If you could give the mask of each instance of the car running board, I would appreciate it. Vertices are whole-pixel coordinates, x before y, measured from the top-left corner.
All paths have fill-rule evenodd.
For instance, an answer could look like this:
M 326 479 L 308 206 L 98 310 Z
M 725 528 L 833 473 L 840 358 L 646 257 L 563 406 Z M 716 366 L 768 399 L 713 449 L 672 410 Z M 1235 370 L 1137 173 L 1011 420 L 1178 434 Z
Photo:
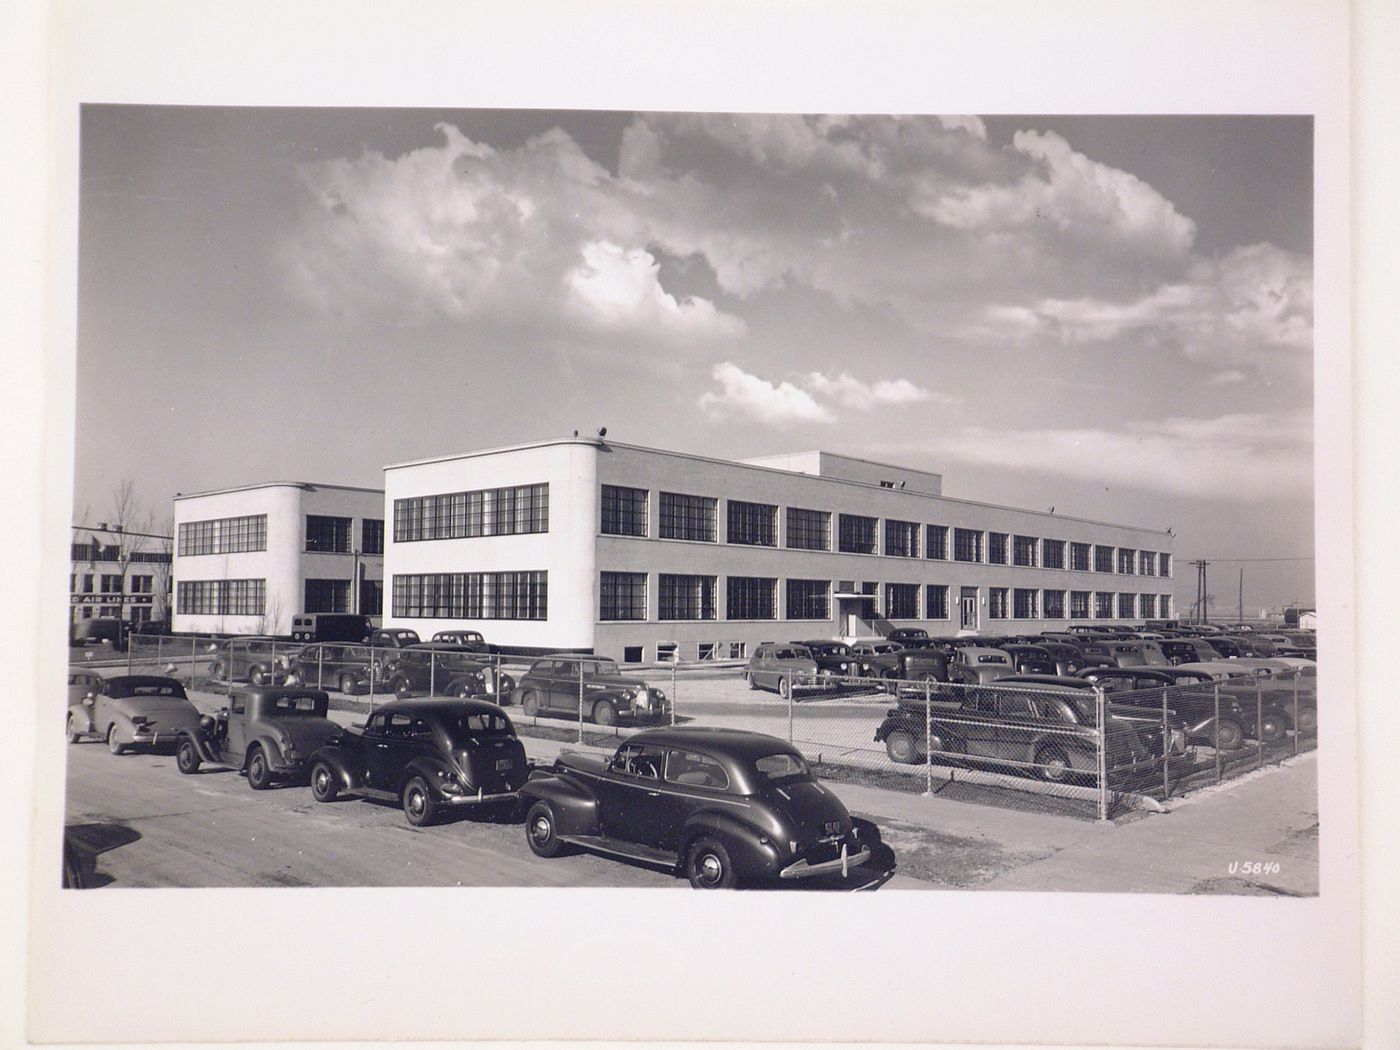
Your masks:
M 559 835 L 560 840 L 589 849 L 607 853 L 650 864 L 671 868 L 677 867 L 677 858 L 674 853 L 604 836 L 594 836 L 578 835 L 569 836 Z

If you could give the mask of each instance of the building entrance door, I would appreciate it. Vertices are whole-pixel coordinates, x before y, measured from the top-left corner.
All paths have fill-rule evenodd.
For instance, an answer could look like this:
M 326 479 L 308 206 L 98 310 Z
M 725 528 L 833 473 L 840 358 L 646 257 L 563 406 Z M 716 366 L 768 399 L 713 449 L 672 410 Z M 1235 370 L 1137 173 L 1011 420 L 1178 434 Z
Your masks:
M 978 626 L 978 598 L 977 587 L 965 587 L 961 589 L 960 604 L 960 624 L 962 630 L 975 630 Z

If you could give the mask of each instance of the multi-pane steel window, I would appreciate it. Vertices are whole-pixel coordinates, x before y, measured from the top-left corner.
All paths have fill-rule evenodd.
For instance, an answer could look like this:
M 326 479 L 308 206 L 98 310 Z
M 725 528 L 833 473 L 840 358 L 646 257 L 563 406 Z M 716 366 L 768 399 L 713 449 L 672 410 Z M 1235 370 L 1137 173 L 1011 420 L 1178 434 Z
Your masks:
M 710 497 L 664 492 L 660 492 L 660 525 L 659 534 L 661 538 L 709 542 L 716 542 L 717 499 Z
M 1146 619 L 1150 619 L 1156 617 L 1156 596 L 1153 594 L 1139 594 L 1139 617 Z
M 642 621 L 647 619 L 647 574 L 643 572 L 613 572 L 603 571 L 600 580 L 600 619 L 606 621 Z
M 726 606 L 727 618 L 731 620 L 771 620 L 777 618 L 777 578 L 736 577 L 731 576 L 726 578 Z
M 149 575 L 133 575 L 129 581 L 129 588 L 130 593 L 139 594 L 151 594 L 154 590 L 154 577 Z
M 1065 590 L 1045 589 L 1042 593 L 1043 615 L 1045 619 L 1065 619 Z
M 393 577 L 392 609 L 394 617 L 476 619 L 547 620 L 548 572 L 543 570 L 399 575 Z
M 1048 569 L 1065 569 L 1065 541 L 1048 539 L 1041 540 L 1043 566 Z
M 790 549 L 829 551 L 831 546 L 831 512 L 789 507 L 787 513 L 786 546 Z
M 1155 576 L 1157 567 L 1157 553 L 1145 550 L 1139 552 L 1138 561 L 1138 571 L 1140 575 L 1147 576 Z
M 939 584 L 930 584 L 925 587 L 925 619 L 948 619 L 948 586 Z
M 601 492 L 601 532 L 606 535 L 614 535 L 644 537 L 648 536 L 648 490 L 623 486 L 603 485 Z
M 787 618 L 791 620 L 830 620 L 830 580 L 788 579 L 786 585 L 786 606 Z
M 988 532 L 987 559 L 988 564 L 995 564 L 1006 565 L 1008 560 L 1008 535 L 996 532 Z
M 1095 618 L 1113 618 L 1113 608 L 1115 595 L 1111 592 L 1095 592 Z
M 1158 599 L 1158 616 L 1164 618 L 1170 618 L 1172 615 L 1172 596 L 1169 594 L 1159 594 Z
M 1039 591 L 1035 589 L 1016 588 L 1013 593 L 1013 616 L 1017 619 L 1035 619 L 1039 617 Z
M 1158 575 L 1169 578 L 1172 574 L 1171 569 L 1171 554 L 1163 552 L 1159 554 L 1159 570 Z
M 926 526 L 925 545 L 926 559 L 948 560 L 948 527 L 930 524 Z
M 1075 571 L 1086 571 L 1090 570 L 1091 547 L 1088 543 L 1071 542 L 1070 547 L 1070 553 L 1071 557 L 1070 568 Z
M 1118 595 L 1118 618 L 1133 618 L 1136 614 L 1136 594 L 1124 592 Z
M 854 515 L 840 514 L 838 518 L 838 551 L 849 553 L 876 554 L 877 549 L 877 518 Z
M 186 615 L 263 615 L 265 610 L 265 579 L 260 579 L 180 581 L 177 587 L 177 612 Z
M 918 619 L 919 585 L 910 583 L 886 583 L 886 617 L 890 619 Z
M 1069 619 L 1088 619 L 1090 614 L 1090 592 L 1080 591 L 1070 591 L 1069 596 Z
M 994 587 L 989 589 L 989 618 L 994 619 L 1006 619 L 1008 612 L 1008 588 L 1002 588 Z
M 267 514 L 180 523 L 178 531 L 178 555 L 187 556 L 262 551 L 266 550 L 267 536 Z
M 885 552 L 886 556 L 919 557 L 919 535 L 921 530 L 919 524 L 891 519 L 885 519 Z
M 381 580 L 375 580 L 365 579 L 360 582 L 359 605 L 359 614 L 369 616 L 381 616 L 383 605 L 383 585 Z
M 401 542 L 538 533 L 548 532 L 549 500 L 549 483 L 527 485 L 399 499 L 394 501 L 394 539 Z
M 983 534 L 979 531 L 959 528 L 955 528 L 953 554 L 954 560 L 962 562 L 982 562 Z
M 659 620 L 711 620 L 716 618 L 716 577 L 699 575 L 658 574 Z
M 1033 567 L 1037 566 L 1037 556 L 1038 538 L 1026 536 L 1016 535 L 1013 541 L 1013 561 L 1016 566 Z
M 732 544 L 754 545 L 775 547 L 777 543 L 777 507 L 773 505 L 727 500 L 727 541 Z
M 1117 554 L 1117 572 L 1120 574 L 1135 574 L 1136 560 L 1137 550 L 1129 548 L 1119 548 Z
M 351 531 L 353 519 L 345 517 L 306 515 L 305 550 L 311 552 L 351 553 Z
M 306 579 L 304 586 L 304 594 L 303 611 L 307 613 L 340 613 L 349 611 L 350 581 L 333 579 Z
M 1113 557 L 1114 547 L 1102 545 L 1094 545 L 1094 571 L 1102 573 L 1110 573 L 1114 572 Z
M 362 554 L 370 556 L 381 556 L 384 551 L 384 521 L 380 519 L 373 519 L 367 518 L 362 520 Z
M 109 594 L 120 594 L 123 590 L 123 577 L 119 574 L 102 574 L 100 578 L 100 593 Z

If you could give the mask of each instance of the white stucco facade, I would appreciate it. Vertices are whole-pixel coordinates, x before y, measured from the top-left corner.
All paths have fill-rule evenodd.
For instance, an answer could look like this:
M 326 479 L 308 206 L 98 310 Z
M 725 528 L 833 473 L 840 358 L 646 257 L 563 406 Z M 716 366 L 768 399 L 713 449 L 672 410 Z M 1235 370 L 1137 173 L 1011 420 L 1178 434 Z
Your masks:
M 172 565 L 175 631 L 245 634 L 287 634 L 292 616 L 307 610 L 308 580 L 316 596 L 339 607 L 311 611 L 370 611 L 383 586 L 383 490 L 288 481 L 272 482 L 188 495 L 177 495 L 174 501 L 175 553 Z M 322 536 L 322 524 L 332 523 Z
M 747 654 L 759 641 L 882 635 L 896 627 L 923 627 L 936 636 L 971 631 L 1007 634 L 1062 628 L 1071 621 L 1122 623 L 1173 614 L 1173 538 L 1164 532 L 944 497 L 940 475 L 826 453 L 801 453 L 735 462 L 589 439 L 575 438 L 429 459 L 385 468 L 385 625 L 414 628 L 424 639 L 443 629 L 479 629 L 492 643 L 517 650 L 578 649 L 626 659 L 652 660 L 672 652 L 684 659 Z M 531 519 L 528 534 L 491 535 L 489 524 L 469 535 L 413 518 L 461 512 L 464 501 L 523 500 L 547 486 L 548 520 Z M 828 517 L 828 549 L 796 549 L 789 533 L 789 508 Z M 613 495 L 627 489 L 643 535 L 619 535 L 603 528 L 605 486 Z M 775 524 L 765 544 L 739 544 L 729 533 L 730 503 Z M 680 494 L 713 535 L 711 539 L 662 538 L 663 497 L 674 532 L 678 502 Z M 473 597 L 477 589 L 537 587 L 541 575 L 547 591 L 547 611 L 532 601 L 494 608 Z M 842 515 L 875 532 L 874 554 L 840 551 Z M 824 582 L 828 599 L 816 615 L 790 615 L 789 588 L 820 592 Z M 891 551 L 886 522 L 917 535 L 914 556 Z M 980 561 L 956 560 L 953 535 L 979 535 Z M 699 608 L 677 612 L 676 581 L 697 589 Z M 763 616 L 729 594 L 735 589 L 761 591 Z M 945 530 L 945 557 L 928 558 L 929 528 Z M 1089 569 L 1069 568 L 1074 544 L 1089 544 Z M 625 579 L 631 604 L 618 619 L 617 581 Z M 1045 551 L 1058 545 L 1065 568 L 1044 568 Z M 1107 549 L 1113 571 L 1094 571 L 1095 548 Z M 991 563 L 995 535 L 1005 544 L 1006 564 Z M 1013 564 L 1018 551 L 1035 565 Z M 1072 608 L 1087 602 L 1087 614 L 1074 616 Z

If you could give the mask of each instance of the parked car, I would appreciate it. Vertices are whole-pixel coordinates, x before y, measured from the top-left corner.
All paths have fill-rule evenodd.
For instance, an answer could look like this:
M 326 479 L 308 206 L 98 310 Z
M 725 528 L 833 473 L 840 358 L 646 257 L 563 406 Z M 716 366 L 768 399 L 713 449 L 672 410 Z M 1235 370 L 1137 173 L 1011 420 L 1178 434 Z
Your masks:
M 290 671 L 290 663 L 295 650 L 288 644 L 267 636 L 240 636 L 211 644 L 210 648 L 213 652 L 208 669 L 209 678 L 217 682 L 245 681 L 255 686 L 285 684 Z
M 125 649 L 130 624 L 126 621 L 113 617 L 96 617 L 89 620 L 80 620 L 69 627 L 69 645 L 75 647 L 106 644 L 117 650 Z
M 848 646 L 838 641 L 818 639 L 817 640 L 795 641 L 791 644 L 805 647 L 817 665 L 817 674 L 819 678 L 843 678 L 857 674 L 857 662 Z
M 1218 635 L 1210 638 L 1208 644 L 1223 658 L 1229 659 L 1241 656 L 1245 647 L 1241 639 L 1224 635 Z
M 421 644 L 421 640 L 417 632 L 410 629 L 396 628 L 380 629 L 373 631 L 369 637 L 369 644 L 375 648 L 404 648 L 408 646 Z
M 508 715 L 493 703 L 469 699 L 395 700 L 376 710 L 361 729 L 343 728 L 310 756 L 310 780 L 313 798 L 326 804 L 345 794 L 399 802 L 410 825 L 430 825 L 447 810 L 515 800 L 528 774 L 527 756 Z
M 855 667 L 854 674 L 864 678 L 880 678 L 895 677 L 891 672 L 899 666 L 898 654 L 907 650 L 902 644 L 886 641 L 854 642 L 849 648 Z
M 513 678 L 489 663 L 481 661 L 479 654 L 450 644 L 425 643 L 400 649 L 392 655 L 384 669 L 388 689 L 401 699 L 420 693 L 460 697 L 481 696 L 502 697 L 507 704 L 515 684 Z
M 1188 740 L 1184 721 L 1170 705 L 1164 713 L 1158 698 L 1141 696 L 1126 683 L 1121 689 L 1106 692 L 1106 716 L 1132 723 L 1154 757 L 1161 758 L 1164 754 L 1179 755 L 1185 752 Z M 1015 675 L 998 681 L 997 687 L 1020 687 L 1033 685 L 1039 688 L 1076 691 L 1093 689 L 1104 684 L 1082 676 Z M 1115 671 L 1132 675 L 1151 674 L 1148 668 L 1095 668 L 1090 673 L 1112 675 Z
M 70 668 L 68 672 L 68 708 L 81 703 L 84 697 L 91 693 L 96 694 L 103 682 L 103 676 L 98 672 L 81 668 Z
M 922 628 L 901 627 L 892 629 L 886 637 L 887 641 L 901 644 L 907 646 L 919 646 L 927 643 L 930 639 L 927 631 Z
M 536 660 L 510 694 L 510 702 L 519 704 L 526 716 L 555 715 L 578 718 L 582 698 L 583 716 L 598 725 L 610 726 L 620 722 L 669 722 L 672 706 L 663 691 L 649 686 L 643 679 L 623 676 L 614 660 L 604 657 L 559 655 Z
M 901 650 L 895 657 L 896 663 L 885 676 L 888 689 L 907 688 L 918 683 L 949 682 L 951 676 L 950 667 L 952 660 L 951 651 L 931 647 Z
M 1089 664 L 1079 646 L 1060 641 L 1042 639 L 1036 644 L 1043 649 L 1054 663 L 1054 673 L 1058 675 L 1072 675 Z
M 291 634 L 292 640 L 307 642 L 332 641 L 362 643 L 368 639 L 374 630 L 372 621 L 368 615 L 345 613 L 305 613 L 293 617 Z
M 776 691 L 785 699 L 798 691 L 827 687 L 817 681 L 818 666 L 810 651 L 803 645 L 764 642 L 755 649 L 743 674 L 750 689 L 770 689 Z
M 1057 674 L 1056 662 L 1047 649 L 1038 645 L 1011 643 L 1002 646 L 1002 650 L 1009 655 L 1016 673 L 1023 674 Z
M 1097 643 L 1102 650 L 1104 655 L 1117 667 L 1147 666 L 1147 660 L 1138 642 L 1121 640 L 1104 640 Z
M 300 781 L 307 776 L 309 756 L 338 732 L 340 727 L 327 718 L 328 697 L 325 691 L 298 687 L 236 689 L 229 694 L 228 705 L 212 716 L 201 717 L 195 727 L 182 729 L 177 750 L 177 765 L 181 773 L 193 774 L 204 764 L 233 768 L 245 773 L 252 789 L 265 790 L 280 780 Z
M 1239 660 L 1216 659 L 1211 661 L 1190 662 L 1177 665 L 1176 670 L 1201 672 L 1219 684 L 1222 703 L 1228 700 L 1236 705 L 1242 721 L 1245 734 L 1264 743 L 1275 743 L 1283 739 L 1292 721 L 1291 714 L 1285 711 L 1285 698 L 1265 688 L 1256 671 L 1240 664 Z M 1316 715 L 1314 705 L 1309 718 L 1299 719 L 1315 727 Z
M 291 656 L 289 685 L 302 685 L 323 689 L 336 688 L 344 695 L 357 695 L 384 681 L 384 665 L 383 654 L 374 655 L 367 645 L 323 642 L 304 646 Z
M 1220 654 L 1210 643 L 1198 638 L 1184 638 L 1168 639 L 1157 644 L 1172 666 L 1212 661 L 1220 658 Z
M 434 643 L 454 645 L 468 651 L 484 654 L 488 654 L 492 651 L 491 647 L 480 632 L 472 630 L 446 630 L 434 633 L 431 640 Z
M 897 706 L 888 710 L 874 737 L 895 763 L 916 763 L 935 753 L 943 759 L 1002 767 L 1050 781 L 1097 780 L 1097 702 L 1091 688 L 1077 688 L 1057 680 L 1051 683 L 1028 681 L 1011 688 L 971 689 L 957 696 L 947 694 L 926 706 L 921 698 L 902 698 Z M 1104 746 L 1107 771 L 1111 778 L 1153 770 L 1158 764 L 1151 747 L 1131 722 L 1108 715 Z
M 180 732 L 197 725 L 200 719 L 199 712 L 189 700 L 182 684 L 176 679 L 162 676 L 124 675 L 100 679 L 69 708 L 66 723 L 66 737 L 69 743 L 75 743 L 86 736 L 96 736 L 104 740 L 112 754 L 120 755 L 132 747 L 153 748 L 167 743 L 174 746 Z
M 1242 746 L 1245 736 L 1245 725 L 1252 725 L 1253 720 L 1242 717 L 1232 699 L 1227 697 L 1222 704 L 1218 729 L 1211 690 L 1189 687 L 1211 679 L 1192 672 L 1179 672 L 1174 668 L 1146 667 L 1091 668 L 1080 671 L 1077 676 L 1104 689 L 1115 707 L 1121 700 L 1113 700 L 1114 694 L 1133 693 L 1132 705 L 1144 710 L 1143 717 L 1150 720 L 1160 717 L 1161 704 L 1164 699 L 1168 710 L 1181 718 L 1180 724 L 1188 741 L 1204 741 L 1222 750 L 1232 750 Z
M 685 727 L 646 730 L 629 737 L 610 758 L 565 752 L 548 771 L 536 770 L 521 790 L 527 843 L 536 856 L 555 857 L 568 846 L 584 847 L 682 873 L 698 889 L 732 888 L 749 879 L 795 879 L 838 872 L 847 878 L 870 859 L 880 840 L 877 828 L 868 821 L 852 818 L 837 796 L 815 779 L 802 755 L 785 740 L 757 733 L 727 729 Z
M 999 678 L 1014 674 L 1015 670 L 1010 657 L 1004 650 L 972 646 L 966 646 L 957 649 L 949 668 L 950 681 L 972 685 L 989 684 Z

